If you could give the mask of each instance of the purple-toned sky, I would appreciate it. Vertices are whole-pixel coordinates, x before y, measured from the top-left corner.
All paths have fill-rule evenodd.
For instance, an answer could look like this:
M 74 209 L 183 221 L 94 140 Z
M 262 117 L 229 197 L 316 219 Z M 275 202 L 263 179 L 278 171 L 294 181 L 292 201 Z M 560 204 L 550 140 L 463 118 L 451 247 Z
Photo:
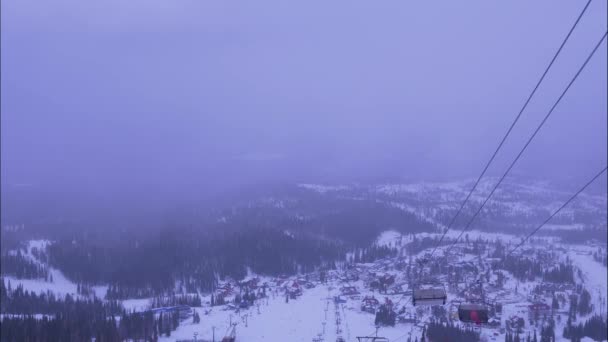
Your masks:
M 4 0 L 2 4 L 2 183 L 87 188 L 163 187 L 271 182 L 276 180 L 347 181 L 402 177 L 408 179 L 447 179 L 477 176 L 586 2 L 582 0 L 436 1 L 302 1 Z M 571 179 L 577 186 L 606 164 L 607 118 L 607 56 L 605 42 L 513 172 L 524 177 Z M 548 78 L 527 110 L 491 173 L 499 173 L 545 114 L 607 27 L 607 1 L 594 0 Z

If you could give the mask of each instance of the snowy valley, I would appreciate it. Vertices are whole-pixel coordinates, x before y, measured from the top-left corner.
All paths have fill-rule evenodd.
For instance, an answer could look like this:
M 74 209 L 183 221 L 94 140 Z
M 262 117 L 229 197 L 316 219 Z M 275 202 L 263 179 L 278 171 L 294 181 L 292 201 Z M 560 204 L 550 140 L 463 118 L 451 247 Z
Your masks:
M 449 216 L 454 214 L 470 183 L 435 183 L 329 186 L 302 184 L 210 212 L 206 217 L 210 229 L 223 232 L 213 254 L 239 255 L 236 259 L 203 260 L 208 254 L 189 254 L 212 249 L 211 245 L 197 243 L 192 247 L 176 238 L 175 246 L 184 246 L 182 253 L 168 249 L 148 262 L 136 264 L 153 270 L 167 258 L 191 265 L 172 275 L 158 270 L 154 279 L 145 270 L 131 269 L 134 279 L 116 271 L 122 265 L 101 263 L 104 247 L 79 236 L 62 242 L 50 239 L 21 241 L 3 255 L 2 327 L 17 317 L 51 320 L 58 301 L 79 302 L 73 312 L 88 306 L 107 313 L 116 328 L 91 326 L 99 341 L 114 336 L 135 340 L 188 341 L 266 341 L 357 341 L 357 337 L 370 342 L 377 336 L 392 341 L 535 341 L 606 340 L 607 291 L 606 236 L 606 196 L 584 195 L 512 255 L 508 253 L 531 230 L 555 209 L 566 194 L 535 184 L 508 184 L 493 200 L 474 227 L 458 240 L 464 221 L 457 224 L 441 239 Z M 434 305 L 413 302 L 414 292 L 423 289 L 440 289 L 446 293 L 445 302 Z M 140 237 L 125 243 L 124 262 L 128 266 L 138 256 L 130 251 L 151 249 Z M 475 322 L 465 322 L 460 311 L 473 303 L 488 317 Z M 87 278 L 87 268 L 97 264 L 109 267 L 106 279 Z M 266 238 L 261 241 L 243 234 L 240 229 L 263 229 Z M 352 214 L 355 210 L 366 216 L 357 222 L 344 220 L 340 213 Z M 462 215 L 466 219 L 480 199 L 476 198 Z M 306 251 L 316 247 L 319 258 L 312 260 Z M 256 223 L 257 227 L 241 227 L 244 221 Z M 22 233 L 22 229 L 9 229 L 4 234 Z M 229 264 L 236 260 L 243 262 L 235 269 Z M 223 239 L 237 239 L 240 243 L 225 243 Z M 290 246 L 281 250 L 276 244 Z

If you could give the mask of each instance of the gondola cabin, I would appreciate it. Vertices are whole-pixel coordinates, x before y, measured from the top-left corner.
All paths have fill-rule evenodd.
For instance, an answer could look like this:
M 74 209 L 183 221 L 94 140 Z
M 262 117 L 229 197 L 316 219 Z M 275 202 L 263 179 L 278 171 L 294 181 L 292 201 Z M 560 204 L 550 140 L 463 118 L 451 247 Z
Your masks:
M 439 305 L 445 305 L 447 298 L 446 291 L 442 288 L 429 288 L 427 289 L 419 289 L 413 290 L 412 295 L 412 302 L 413 306 L 422 305 L 428 306 Z
M 480 304 L 472 304 L 461 304 L 458 309 L 458 315 L 461 322 L 469 323 L 482 324 L 487 324 L 489 319 L 489 312 L 488 308 L 484 305 Z

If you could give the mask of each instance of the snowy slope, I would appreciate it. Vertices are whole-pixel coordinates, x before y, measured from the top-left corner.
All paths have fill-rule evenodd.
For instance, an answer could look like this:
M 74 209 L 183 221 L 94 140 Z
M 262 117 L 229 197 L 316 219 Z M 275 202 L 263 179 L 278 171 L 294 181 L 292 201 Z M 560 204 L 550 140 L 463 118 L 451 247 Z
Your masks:
M 277 296 L 268 300 L 268 304 L 261 304 L 259 315 L 256 307 L 241 311 L 239 315 L 231 311 L 214 310 L 209 315 L 205 315 L 203 308 L 196 308 L 201 316 L 200 324 L 184 323 L 169 337 L 163 337 L 160 341 L 173 341 L 177 339 L 192 339 L 194 333 L 198 332 L 198 338 L 211 340 L 213 336 L 213 327 L 216 327 L 216 342 L 228 329 L 230 321 L 237 322 L 237 340 L 250 342 L 263 341 L 273 342 L 278 341 L 309 342 L 320 333 L 326 341 L 335 341 L 337 336 L 336 330 L 334 302 L 330 300 L 328 305 L 328 297 L 333 298 L 337 293 L 336 289 L 330 290 L 325 286 L 318 286 L 305 292 L 300 298 L 286 302 L 284 296 Z M 347 338 L 350 334 L 352 342 L 356 336 L 367 336 L 375 332 L 375 328 L 373 324 L 373 315 L 360 312 L 352 302 L 346 305 L 343 311 L 339 309 L 344 322 L 340 335 Z M 379 335 L 387 337 L 392 341 L 412 330 L 412 325 L 402 325 L 396 327 L 380 329 Z M 329 307 L 326 320 L 325 307 Z M 325 322 L 325 334 L 323 334 L 323 322 Z M 247 315 L 247 324 L 244 323 Z

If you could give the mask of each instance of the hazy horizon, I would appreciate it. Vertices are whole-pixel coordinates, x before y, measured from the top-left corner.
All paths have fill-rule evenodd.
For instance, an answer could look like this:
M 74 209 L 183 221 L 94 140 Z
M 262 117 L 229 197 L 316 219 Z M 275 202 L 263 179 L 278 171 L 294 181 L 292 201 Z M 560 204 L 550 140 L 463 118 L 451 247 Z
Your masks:
M 75 0 L 46 1 L 3 1 L 2 7 L 2 185 L 25 184 L 74 191 L 105 192 L 117 196 L 154 187 L 170 192 L 227 188 L 262 183 L 289 182 L 348 182 L 397 179 L 414 180 L 450 180 L 476 177 L 583 7 L 585 2 L 517 1 L 489 4 L 483 1 L 460 3 L 349 2 L 263 3 L 221 3 L 202 1 L 107 1 L 88 7 Z M 566 181 L 578 186 L 606 164 L 607 89 L 606 48 L 603 44 L 513 171 L 515 177 Z M 594 0 L 489 174 L 499 175 L 544 115 L 606 29 L 606 2 Z
M 101 0 L 2 0 L 0 30 L 0 301 L 1 341 L 291 341 L 456 341 L 605 341 L 607 336 L 608 156 L 608 4 L 607 0 L 335 1 Z M 536 94 L 521 117 L 517 116 L 533 90 Z

